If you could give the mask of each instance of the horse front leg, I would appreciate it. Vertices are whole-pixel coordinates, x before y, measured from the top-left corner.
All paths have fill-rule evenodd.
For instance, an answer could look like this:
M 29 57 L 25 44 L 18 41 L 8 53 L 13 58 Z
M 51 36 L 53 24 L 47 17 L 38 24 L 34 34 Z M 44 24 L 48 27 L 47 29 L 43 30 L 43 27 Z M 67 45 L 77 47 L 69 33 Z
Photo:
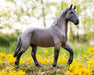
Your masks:
M 56 44 L 58 45 L 55 45 L 54 58 L 53 67 L 56 67 L 58 58 L 61 45 L 60 44 Z
M 73 50 L 66 42 L 66 44 L 62 46 L 62 47 L 68 51 L 69 51 L 70 55 L 68 62 L 69 66 L 72 62 L 73 60 Z
M 37 67 L 41 67 L 40 63 L 38 62 L 36 56 L 37 46 L 33 45 L 35 46 L 32 46 L 32 53 L 31 54 L 33 58 L 34 62 Z

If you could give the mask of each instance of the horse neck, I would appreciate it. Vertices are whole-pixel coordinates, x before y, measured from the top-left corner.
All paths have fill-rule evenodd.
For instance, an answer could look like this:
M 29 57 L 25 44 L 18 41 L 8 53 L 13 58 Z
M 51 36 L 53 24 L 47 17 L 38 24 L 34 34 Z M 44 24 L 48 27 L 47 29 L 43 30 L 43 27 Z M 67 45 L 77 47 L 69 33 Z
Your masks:
M 68 22 L 63 15 L 58 21 L 58 23 L 57 27 L 59 27 L 59 28 L 63 34 L 64 32 L 67 37 L 67 35 L 68 23 Z

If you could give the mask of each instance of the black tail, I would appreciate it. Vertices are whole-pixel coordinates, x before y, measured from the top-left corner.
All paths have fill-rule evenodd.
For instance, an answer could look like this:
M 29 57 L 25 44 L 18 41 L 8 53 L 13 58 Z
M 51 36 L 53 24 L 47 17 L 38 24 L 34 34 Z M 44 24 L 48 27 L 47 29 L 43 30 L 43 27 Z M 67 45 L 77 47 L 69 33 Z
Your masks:
M 21 41 L 21 37 L 20 35 L 17 41 L 16 48 L 14 55 L 14 57 L 16 57 L 21 48 L 22 44 Z

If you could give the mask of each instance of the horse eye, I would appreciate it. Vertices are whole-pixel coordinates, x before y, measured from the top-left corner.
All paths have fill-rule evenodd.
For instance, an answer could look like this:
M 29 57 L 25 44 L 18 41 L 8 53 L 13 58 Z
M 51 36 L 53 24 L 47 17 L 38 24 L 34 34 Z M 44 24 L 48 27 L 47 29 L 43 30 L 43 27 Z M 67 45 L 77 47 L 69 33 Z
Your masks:
M 72 10 L 70 13 L 73 14 Z

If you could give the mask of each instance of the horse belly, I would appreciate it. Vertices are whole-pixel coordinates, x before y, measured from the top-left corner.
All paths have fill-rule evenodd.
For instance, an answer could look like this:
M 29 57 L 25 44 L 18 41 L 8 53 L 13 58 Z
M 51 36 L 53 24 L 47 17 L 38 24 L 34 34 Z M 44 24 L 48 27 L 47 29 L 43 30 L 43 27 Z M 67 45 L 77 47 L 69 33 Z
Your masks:
M 34 34 L 31 38 L 31 40 L 32 44 L 42 47 L 50 47 L 54 46 L 54 41 L 52 36 L 50 35 L 45 34 L 47 33 L 41 34 L 43 33 L 39 34 L 38 33 Z

